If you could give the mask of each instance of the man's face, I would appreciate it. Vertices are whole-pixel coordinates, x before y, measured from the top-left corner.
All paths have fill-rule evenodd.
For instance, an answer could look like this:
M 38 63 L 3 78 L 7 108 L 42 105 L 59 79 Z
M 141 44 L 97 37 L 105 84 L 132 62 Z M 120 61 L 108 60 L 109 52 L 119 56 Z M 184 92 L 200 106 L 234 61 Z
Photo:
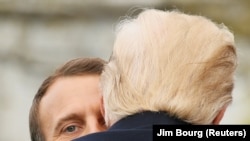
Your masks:
M 41 101 L 39 109 L 39 115 L 41 123 L 41 127 L 47 141 L 68 141 L 87 134 L 105 130 L 106 128 L 103 118 L 100 111 L 100 102 L 101 96 L 99 88 L 99 82 L 100 76 L 96 75 L 86 75 L 82 76 L 70 76 L 57 79 L 50 87 Z

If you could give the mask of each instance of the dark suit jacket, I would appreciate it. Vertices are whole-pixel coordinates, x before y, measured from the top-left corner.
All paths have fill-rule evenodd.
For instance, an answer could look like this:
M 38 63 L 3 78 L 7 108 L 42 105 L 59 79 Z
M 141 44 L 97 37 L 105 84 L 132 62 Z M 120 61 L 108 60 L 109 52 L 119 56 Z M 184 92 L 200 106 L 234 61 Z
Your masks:
M 169 124 L 175 125 L 180 124 L 189 124 L 175 118 L 171 117 L 165 113 L 161 112 L 154 112 L 146 111 L 144 112 L 135 114 L 127 117 L 120 120 L 108 129 L 107 131 L 90 134 L 79 138 L 74 140 L 75 141 L 152 141 L 153 139 L 153 125 L 158 124 L 164 125 Z

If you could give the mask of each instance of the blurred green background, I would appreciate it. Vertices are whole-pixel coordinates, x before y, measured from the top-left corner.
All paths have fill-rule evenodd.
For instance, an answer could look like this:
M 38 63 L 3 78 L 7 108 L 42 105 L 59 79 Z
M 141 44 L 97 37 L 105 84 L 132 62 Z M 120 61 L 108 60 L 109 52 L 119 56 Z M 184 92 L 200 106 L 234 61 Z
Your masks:
M 114 25 L 124 16 L 132 12 L 137 8 L 154 8 L 166 10 L 175 9 L 191 14 L 195 14 L 205 16 L 218 23 L 224 23 L 235 35 L 236 44 L 239 58 L 239 64 L 236 75 L 235 82 L 235 88 L 233 93 L 234 101 L 227 111 L 225 117 L 220 124 L 250 124 L 250 46 L 250 13 L 250 0 L 0 0 L 0 126 L 0 141 L 29 141 L 28 114 L 33 97 L 44 78 L 60 65 L 71 59 L 79 57 L 100 57 L 107 60 L 110 56 L 114 39 Z

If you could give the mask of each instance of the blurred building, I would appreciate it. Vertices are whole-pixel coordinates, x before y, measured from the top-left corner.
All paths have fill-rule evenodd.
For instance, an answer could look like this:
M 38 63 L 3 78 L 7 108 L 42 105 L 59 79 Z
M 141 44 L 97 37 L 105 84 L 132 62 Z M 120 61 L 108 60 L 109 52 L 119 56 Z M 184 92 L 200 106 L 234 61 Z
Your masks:
M 29 141 L 28 116 L 29 110 L 33 97 L 44 78 L 60 65 L 71 59 L 79 57 L 100 57 L 107 60 L 111 53 L 114 37 L 114 24 L 124 16 L 137 12 L 136 9 L 140 8 L 177 9 L 189 13 L 203 15 L 208 17 L 219 23 L 223 23 L 229 27 L 235 34 L 235 38 L 239 53 L 239 66 L 237 72 L 233 103 L 229 108 L 221 124 L 250 124 L 250 111 L 248 108 L 250 105 L 250 55 L 247 54 L 250 52 L 250 43 L 249 39 L 250 33 L 250 15 L 250 2 L 246 0 L 237 1 L 233 0 L 153 0 L 103 0 L 101 1 L 95 0 L 14 0 L 0 0 L 0 125 L 0 141 L 15 141 L 20 140 L 25 141 Z

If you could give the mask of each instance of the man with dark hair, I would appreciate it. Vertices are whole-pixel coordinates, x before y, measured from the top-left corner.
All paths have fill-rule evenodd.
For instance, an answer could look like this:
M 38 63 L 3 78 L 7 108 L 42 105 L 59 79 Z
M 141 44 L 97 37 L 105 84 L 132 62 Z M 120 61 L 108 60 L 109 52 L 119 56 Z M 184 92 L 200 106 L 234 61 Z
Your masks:
M 37 92 L 35 96 L 30 110 L 29 123 L 31 139 L 33 141 L 68 141 L 81 136 L 91 133 L 105 130 L 106 128 L 105 123 L 100 111 L 100 100 L 101 96 L 99 88 L 99 83 L 100 75 L 103 70 L 105 62 L 104 60 L 97 58 L 80 58 L 71 60 L 59 68 L 51 75 L 44 80 Z

